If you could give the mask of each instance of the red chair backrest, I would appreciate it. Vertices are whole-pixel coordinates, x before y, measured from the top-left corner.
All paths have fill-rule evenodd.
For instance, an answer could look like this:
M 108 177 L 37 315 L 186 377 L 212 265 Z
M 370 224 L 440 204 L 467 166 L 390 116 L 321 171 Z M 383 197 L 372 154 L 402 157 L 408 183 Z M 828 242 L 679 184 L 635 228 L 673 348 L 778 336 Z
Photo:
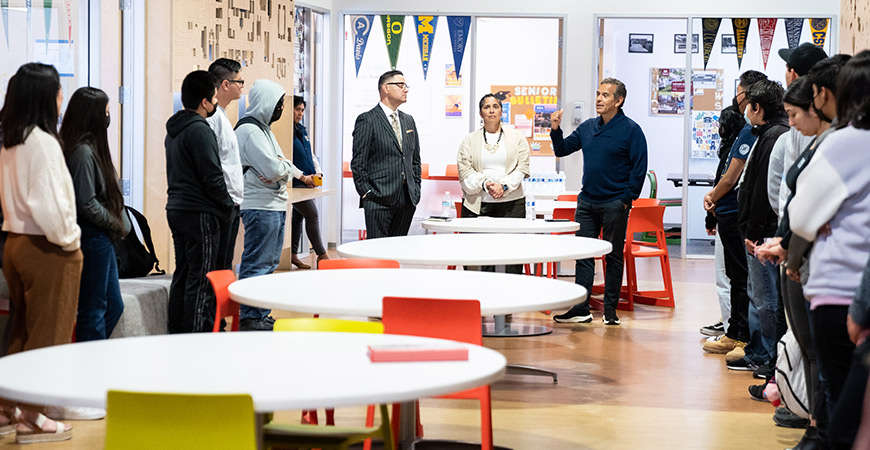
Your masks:
M 459 218 L 461 218 L 461 213 L 463 201 L 456 201 L 455 204 L 456 217 Z
M 552 217 L 555 219 L 567 219 L 573 221 L 575 217 L 575 208 L 554 208 Z
M 458 176 L 458 165 L 456 164 L 447 164 L 445 172 L 445 176 Z
M 354 269 L 371 268 L 394 269 L 400 268 L 400 263 L 393 260 L 355 258 L 349 259 L 331 259 L 319 261 L 318 268 L 322 270 L 337 269 Z
M 658 206 L 660 204 L 660 200 L 656 198 L 638 198 L 632 202 L 632 206 L 635 207 Z
M 556 201 L 571 201 L 576 202 L 578 197 L 577 195 L 569 194 L 562 194 L 557 196 Z
M 476 300 L 437 299 L 427 298 L 392 297 L 383 297 L 382 321 L 385 333 L 446 339 L 478 345 L 482 345 L 480 302 Z
M 220 319 L 230 316 L 233 316 L 232 330 L 237 332 L 239 320 L 239 304 L 229 298 L 228 286 L 237 280 L 233 271 L 224 269 L 226 270 L 220 270 L 212 271 L 206 274 L 211 284 L 215 294 L 216 300 L 216 306 L 215 323 L 213 328 L 213 332 L 218 332 L 220 327 Z
M 663 217 L 665 206 L 659 205 L 653 206 L 645 206 L 633 207 L 630 212 L 627 227 L 627 235 L 630 237 L 632 233 L 645 232 L 663 232 Z
M 428 179 L 429 177 L 429 164 L 427 163 L 421 163 L 421 179 Z

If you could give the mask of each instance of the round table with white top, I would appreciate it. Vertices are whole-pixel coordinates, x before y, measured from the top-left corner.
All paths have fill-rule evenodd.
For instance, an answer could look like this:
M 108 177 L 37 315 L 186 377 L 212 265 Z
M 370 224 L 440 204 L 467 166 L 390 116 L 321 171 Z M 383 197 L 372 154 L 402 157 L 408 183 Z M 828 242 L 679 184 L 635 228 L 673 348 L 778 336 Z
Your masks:
M 422 222 L 422 227 L 428 231 L 441 232 L 484 233 L 558 233 L 573 232 L 579 230 L 579 224 L 571 221 L 530 220 L 523 218 L 510 218 L 481 216 L 473 218 L 455 218 L 448 221 L 433 220 L 429 219 Z
M 340 406 L 404 402 L 458 391 L 495 382 L 503 376 L 506 360 L 500 353 L 483 347 L 450 341 L 410 336 L 380 334 L 296 332 L 245 332 L 241 333 L 205 333 L 136 337 L 61 345 L 24 352 L 0 358 L 0 397 L 25 403 L 59 406 L 80 406 L 105 408 L 108 390 L 162 393 L 208 394 L 251 394 L 256 413 L 288 409 L 313 409 Z M 469 349 L 468 361 L 442 361 L 387 363 L 372 363 L 367 354 L 369 345 L 462 346 Z

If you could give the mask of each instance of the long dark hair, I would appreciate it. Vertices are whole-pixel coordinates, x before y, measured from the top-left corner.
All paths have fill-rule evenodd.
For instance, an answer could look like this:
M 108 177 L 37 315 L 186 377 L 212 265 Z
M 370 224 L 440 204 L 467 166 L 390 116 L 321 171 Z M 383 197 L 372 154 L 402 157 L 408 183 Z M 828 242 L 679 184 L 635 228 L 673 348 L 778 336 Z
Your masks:
M 99 89 L 91 87 L 82 87 L 75 91 L 70 100 L 63 120 L 60 134 L 64 147 L 64 154 L 67 158 L 73 150 L 82 144 L 91 147 L 104 183 L 108 211 L 120 222 L 124 207 L 123 199 L 118 182 L 118 178 L 111 157 L 108 143 L 106 122 L 107 118 L 106 109 L 109 99 L 106 93 Z
M 57 138 L 58 109 L 56 100 L 61 87 L 58 72 L 53 66 L 39 63 L 29 63 L 21 66 L 16 73 L 10 80 L 7 88 L 4 106 L 0 118 L 2 128 L 3 144 L 7 149 L 23 143 L 35 126 Z
M 783 101 L 785 103 L 796 106 L 807 111 L 812 107 L 813 101 L 813 84 L 809 77 L 803 76 L 792 82 L 786 91 Z
M 870 51 L 864 50 L 853 57 L 845 64 L 839 74 L 837 82 L 837 117 L 840 129 L 850 124 L 859 129 L 870 129 Z
M 730 105 L 721 111 L 719 122 L 719 126 L 718 133 L 721 139 L 719 154 L 720 158 L 729 151 L 731 147 L 736 140 L 745 123 L 743 116 L 733 105 Z

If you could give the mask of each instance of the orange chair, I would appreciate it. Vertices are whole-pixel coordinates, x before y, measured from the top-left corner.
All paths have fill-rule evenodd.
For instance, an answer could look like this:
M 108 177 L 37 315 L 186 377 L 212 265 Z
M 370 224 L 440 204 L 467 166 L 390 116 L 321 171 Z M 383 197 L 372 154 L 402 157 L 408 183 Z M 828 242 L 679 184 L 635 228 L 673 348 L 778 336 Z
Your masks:
M 229 298 L 228 286 L 236 280 L 234 272 L 230 270 L 221 270 L 211 271 L 206 275 L 210 282 L 214 291 L 216 299 L 216 307 L 215 320 L 213 332 L 219 332 L 221 319 L 228 317 L 232 318 L 231 331 L 238 331 L 239 327 L 239 304 Z
M 352 178 L 352 173 L 350 167 L 350 162 L 348 161 L 343 161 L 343 177 L 346 178 Z
M 428 179 L 429 177 L 429 164 L 427 163 L 421 163 L 421 179 Z
M 446 339 L 477 345 L 482 345 L 480 305 L 478 300 L 454 300 L 423 298 L 383 297 L 382 319 L 385 333 L 417 336 Z M 482 449 L 493 450 L 493 444 L 490 387 L 488 385 L 446 395 L 438 398 L 463 399 L 479 400 L 481 407 L 481 423 Z M 394 405 L 393 417 L 396 418 L 400 412 L 400 405 Z M 421 438 L 422 432 L 418 415 L 417 435 Z M 394 419 L 394 437 L 397 433 L 398 419 Z
M 578 197 L 577 195 L 569 194 L 562 194 L 557 196 L 556 201 L 571 201 L 576 202 Z
M 461 218 L 461 213 L 463 202 L 460 200 L 453 203 L 455 204 L 456 218 Z
M 458 165 L 456 164 L 448 164 L 446 167 L 445 172 L 445 176 L 451 177 L 457 177 L 458 179 Z
M 639 199 L 634 202 L 629 216 L 626 233 L 626 241 L 624 249 L 625 272 L 627 283 L 621 287 L 620 298 L 626 301 L 620 301 L 617 309 L 632 311 L 635 302 L 658 306 L 675 307 L 675 303 L 666 238 L 663 226 L 663 217 L 665 206 L 659 204 L 657 199 Z M 644 257 L 658 257 L 661 265 L 663 285 L 663 289 L 640 291 L 638 287 L 635 259 Z M 655 242 L 650 243 L 634 240 L 634 233 L 649 233 L 655 237 Z M 603 285 L 593 287 L 593 293 L 603 293 Z M 601 302 L 596 299 L 591 299 L 595 307 L 602 307 Z

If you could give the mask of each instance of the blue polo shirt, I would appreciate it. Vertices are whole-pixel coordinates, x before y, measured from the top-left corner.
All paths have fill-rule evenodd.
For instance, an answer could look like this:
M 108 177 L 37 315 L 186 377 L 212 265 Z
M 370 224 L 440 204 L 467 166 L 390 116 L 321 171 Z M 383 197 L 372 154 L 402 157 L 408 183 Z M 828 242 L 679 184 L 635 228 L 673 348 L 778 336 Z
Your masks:
M 578 198 L 593 203 L 604 203 L 620 199 L 626 206 L 639 197 L 645 180 L 647 169 L 647 144 L 641 126 L 626 116 L 621 109 L 607 124 L 599 117 L 589 119 L 578 126 L 571 135 L 563 139 L 562 129 L 552 130 L 550 134 L 555 155 L 561 157 L 569 155 L 581 149 L 583 150 L 583 166 L 582 189 Z
M 751 133 L 752 127 L 748 124 L 739 132 L 738 137 L 732 145 L 727 159 L 722 171 L 718 176 L 717 184 L 725 174 L 734 158 L 745 160 L 749 157 L 750 151 L 756 140 L 756 136 Z M 715 213 L 719 214 L 738 213 L 738 196 L 737 194 L 738 188 L 736 184 L 731 190 L 724 195 L 716 202 Z

